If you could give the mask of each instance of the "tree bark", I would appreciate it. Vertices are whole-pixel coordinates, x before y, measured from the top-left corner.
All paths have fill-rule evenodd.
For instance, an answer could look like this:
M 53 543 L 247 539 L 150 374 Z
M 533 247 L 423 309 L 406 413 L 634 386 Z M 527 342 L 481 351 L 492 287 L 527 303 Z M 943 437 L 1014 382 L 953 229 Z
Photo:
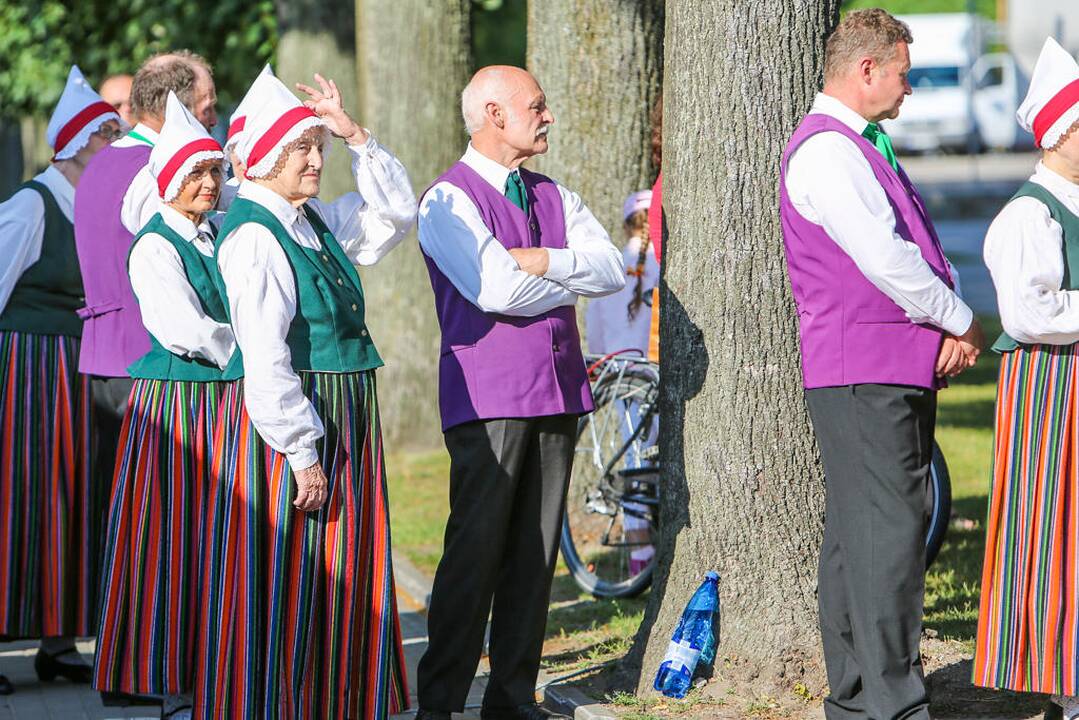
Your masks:
M 306 96 L 295 88 L 295 83 L 300 82 L 317 87 L 313 79 L 314 72 L 335 80 L 342 93 L 345 109 L 355 117 L 358 109 L 356 70 L 355 18 L 353 0 L 277 0 L 278 32 L 277 63 L 274 69 L 279 78 L 303 100 Z M 319 198 L 329 202 L 355 189 L 348 152 L 336 140 L 325 159 Z
M 621 246 L 622 204 L 629 192 L 652 187 L 658 168 L 653 167 L 650 148 L 650 112 L 661 90 L 663 69 L 664 0 L 549 0 L 529 3 L 527 64 L 542 86 L 556 120 L 550 135 L 550 150 L 530 164 L 578 193 L 615 240 Z
M 466 142 L 458 99 L 471 71 L 469 38 L 470 0 L 356 0 L 360 119 L 405 165 L 418 196 L 463 153 Z M 387 367 L 379 371 L 383 429 L 390 446 L 434 447 L 441 443 L 437 395 L 437 372 L 440 337 L 428 275 L 414 233 L 376 266 L 361 270 L 367 299 L 368 323 Z
M 709 568 L 720 572 L 719 655 L 761 681 L 807 673 L 820 681 L 816 599 L 816 566 L 823 521 L 823 476 L 802 393 L 795 310 L 786 273 L 778 211 L 779 159 L 788 138 L 810 105 L 822 73 L 824 38 L 838 20 L 838 0 L 779 0 L 766 4 L 733 0 L 673 0 L 668 3 L 664 153 L 665 203 L 670 240 L 665 244 L 661 293 L 661 339 L 665 361 L 662 369 L 660 446 L 664 472 L 657 574 L 633 657 L 642 660 L 639 689 L 648 690 L 685 604 Z

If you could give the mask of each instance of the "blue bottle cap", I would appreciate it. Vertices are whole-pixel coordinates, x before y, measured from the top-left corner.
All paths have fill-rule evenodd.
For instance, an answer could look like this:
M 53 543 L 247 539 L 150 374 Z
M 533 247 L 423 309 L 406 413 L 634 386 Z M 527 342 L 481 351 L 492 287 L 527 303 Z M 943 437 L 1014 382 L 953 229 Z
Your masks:
M 718 581 L 719 577 L 718 573 L 714 571 L 710 571 L 706 573 L 706 579 L 709 580 Z

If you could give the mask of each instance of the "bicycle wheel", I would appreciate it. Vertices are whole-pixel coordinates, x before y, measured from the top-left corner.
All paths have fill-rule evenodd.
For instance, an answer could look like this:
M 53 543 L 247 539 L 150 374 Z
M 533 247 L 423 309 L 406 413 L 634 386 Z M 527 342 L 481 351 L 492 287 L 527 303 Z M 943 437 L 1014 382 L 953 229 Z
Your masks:
M 658 462 L 653 453 L 657 424 L 656 404 L 658 388 L 655 372 L 644 366 L 609 375 L 594 387 L 595 411 L 580 420 L 560 542 L 562 554 L 574 579 L 583 590 L 599 597 L 630 597 L 638 595 L 650 585 L 654 556 L 644 561 L 633 553 L 646 554 L 653 541 L 658 513 Z
M 934 441 L 933 453 L 930 466 L 930 477 L 929 488 L 931 509 L 926 538 L 926 569 L 930 567 L 935 560 L 945 539 L 950 521 L 952 502 L 950 476 L 944 456 L 938 444 Z

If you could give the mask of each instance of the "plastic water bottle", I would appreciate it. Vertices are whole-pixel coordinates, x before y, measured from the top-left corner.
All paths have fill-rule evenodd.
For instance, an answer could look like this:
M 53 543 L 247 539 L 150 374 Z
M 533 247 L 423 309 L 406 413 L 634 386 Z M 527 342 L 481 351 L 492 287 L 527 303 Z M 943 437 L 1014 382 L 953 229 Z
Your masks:
M 689 690 L 695 669 L 702 656 L 702 652 L 707 652 L 710 657 L 702 658 L 709 664 L 714 658 L 716 644 L 713 634 L 713 616 L 718 607 L 718 573 L 708 572 L 703 583 L 691 598 L 673 635 L 654 682 L 654 689 L 671 698 L 683 698 Z

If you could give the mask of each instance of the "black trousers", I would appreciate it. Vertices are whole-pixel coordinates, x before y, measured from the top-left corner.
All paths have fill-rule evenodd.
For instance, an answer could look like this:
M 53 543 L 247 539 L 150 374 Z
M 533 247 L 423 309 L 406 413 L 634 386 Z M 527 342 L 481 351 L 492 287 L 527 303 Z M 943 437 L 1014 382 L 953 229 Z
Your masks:
M 830 694 L 824 704 L 827 720 L 928 720 L 930 716 L 919 647 L 923 616 L 925 561 L 924 543 L 928 517 L 928 486 L 936 407 L 936 391 L 913 387 L 868 384 L 808 390 L 806 396 L 826 473 L 826 520 L 819 567 L 818 596 L 821 629 Z
M 101 488 L 111 488 L 116 459 L 118 443 L 124 415 L 128 406 L 129 396 L 134 383 L 134 379 L 91 376 L 91 391 L 93 435 L 92 463 L 94 480 Z
M 418 705 L 425 710 L 462 712 L 481 656 L 487 619 L 491 616 L 489 663 L 491 668 L 483 705 L 489 709 L 510 707 L 534 701 L 534 689 L 541 657 L 551 586 L 576 435 L 577 416 L 563 415 L 534 418 L 476 421 L 452 428 L 444 434 L 450 457 L 450 509 L 443 554 L 435 576 L 428 616 L 429 646 L 418 666 Z

